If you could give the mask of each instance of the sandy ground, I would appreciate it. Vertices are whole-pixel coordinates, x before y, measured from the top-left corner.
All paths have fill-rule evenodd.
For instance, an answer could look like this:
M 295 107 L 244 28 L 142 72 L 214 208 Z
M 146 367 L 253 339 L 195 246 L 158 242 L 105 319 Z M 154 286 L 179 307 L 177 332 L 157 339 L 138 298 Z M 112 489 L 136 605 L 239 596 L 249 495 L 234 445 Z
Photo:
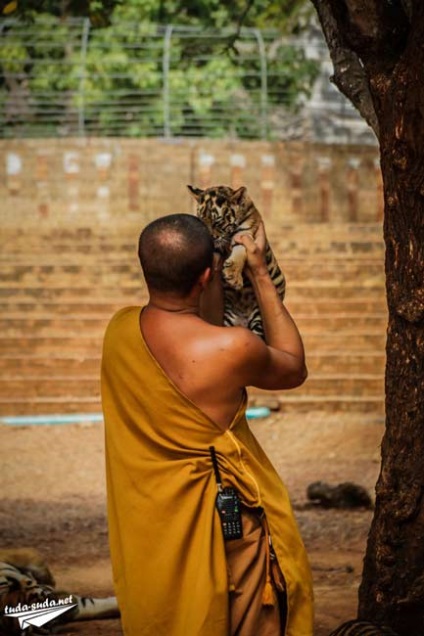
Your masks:
M 105 596 L 113 594 L 106 523 L 103 431 L 102 424 L 19 427 L 0 426 L 0 482 L 2 495 L 0 509 L 0 546 L 5 547 L 30 546 L 38 548 L 47 558 L 59 587 L 78 594 Z M 279 412 L 266 419 L 251 422 L 251 426 L 288 487 L 313 568 L 316 602 L 316 636 L 324 636 L 340 623 L 355 616 L 359 583 L 366 540 L 372 513 L 364 510 L 344 511 L 309 509 L 306 505 L 306 486 L 313 481 L 323 480 L 335 485 L 344 481 L 353 481 L 367 488 L 373 494 L 379 470 L 380 444 L 384 426 L 383 419 L 379 415 L 310 413 L 296 415 Z M 69 624 L 60 633 L 110 636 L 122 634 L 118 620 Z

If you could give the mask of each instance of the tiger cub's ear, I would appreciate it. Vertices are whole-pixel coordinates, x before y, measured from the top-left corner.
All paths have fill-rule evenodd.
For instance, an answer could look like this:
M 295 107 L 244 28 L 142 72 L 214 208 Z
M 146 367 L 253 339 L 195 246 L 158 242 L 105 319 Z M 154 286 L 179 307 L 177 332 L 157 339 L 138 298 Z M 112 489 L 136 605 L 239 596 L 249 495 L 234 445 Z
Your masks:
M 244 200 L 247 194 L 247 188 L 243 186 L 235 190 L 231 196 L 231 201 L 236 203 L 239 204 Z
M 187 185 L 187 187 L 190 193 L 195 199 L 195 200 L 199 202 L 200 198 L 203 193 L 203 190 L 194 187 L 190 185 Z

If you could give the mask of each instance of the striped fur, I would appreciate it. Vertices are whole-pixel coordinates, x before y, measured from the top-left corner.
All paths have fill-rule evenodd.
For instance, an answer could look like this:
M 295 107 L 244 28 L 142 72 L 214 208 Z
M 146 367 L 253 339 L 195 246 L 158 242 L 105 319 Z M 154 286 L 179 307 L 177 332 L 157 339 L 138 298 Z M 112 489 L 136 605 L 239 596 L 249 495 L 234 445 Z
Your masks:
M 197 202 L 197 215 L 207 226 L 210 231 L 214 241 L 215 248 L 225 259 L 223 267 L 224 295 L 224 325 L 229 326 L 241 325 L 246 327 L 264 339 L 264 332 L 260 313 L 252 286 L 247 277 L 242 274 L 246 259 L 246 252 L 243 246 L 233 244 L 233 238 L 237 233 L 244 232 L 249 233 L 254 237 L 261 221 L 261 215 L 248 195 L 246 188 L 242 187 L 236 190 L 226 186 L 217 186 L 202 190 L 188 185 L 189 190 Z M 280 297 L 283 301 L 285 292 L 285 279 L 268 242 L 266 248 L 266 261 L 269 272 Z
M 395 632 L 388 627 L 377 625 L 369 622 L 358 620 L 352 620 L 342 624 L 328 636 L 396 636 Z
M 82 597 L 55 588 L 55 583 L 50 571 L 39 553 L 32 549 L 0 549 L 0 635 L 41 634 L 50 632 L 54 625 L 81 620 L 110 618 L 119 616 L 119 611 L 115 597 L 101 598 Z M 32 603 L 41 603 L 47 600 L 56 602 L 69 597 L 76 606 L 47 625 L 48 629 L 31 627 L 24 630 L 20 628 L 18 619 L 5 614 L 5 607 L 16 608 L 18 604 L 31 606 Z

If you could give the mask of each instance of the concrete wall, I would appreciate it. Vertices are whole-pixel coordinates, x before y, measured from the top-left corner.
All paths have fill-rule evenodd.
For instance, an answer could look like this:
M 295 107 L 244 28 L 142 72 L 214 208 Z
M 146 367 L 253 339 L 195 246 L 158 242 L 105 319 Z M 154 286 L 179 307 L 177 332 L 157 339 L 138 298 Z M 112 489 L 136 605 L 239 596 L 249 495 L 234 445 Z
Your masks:
M 382 217 L 382 187 L 377 150 L 371 147 L 331 146 L 293 142 L 278 142 L 171 139 L 103 139 L 0 140 L 0 216 L 3 225 L 38 224 L 61 226 L 76 224 L 86 226 L 109 221 L 148 220 L 162 214 L 193 211 L 193 203 L 185 188 L 188 183 L 203 187 L 222 183 L 233 186 L 246 185 L 265 219 L 283 223 L 326 222 L 353 222 L 366 223 L 380 221 Z

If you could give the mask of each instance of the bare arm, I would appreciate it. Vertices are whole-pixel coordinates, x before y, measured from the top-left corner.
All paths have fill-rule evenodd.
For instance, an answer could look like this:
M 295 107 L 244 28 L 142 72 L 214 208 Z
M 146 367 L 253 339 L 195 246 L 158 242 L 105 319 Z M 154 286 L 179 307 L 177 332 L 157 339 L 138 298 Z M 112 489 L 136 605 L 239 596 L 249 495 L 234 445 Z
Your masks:
M 266 344 L 251 334 L 256 339 L 256 343 L 246 335 L 247 341 L 244 347 L 246 355 L 252 355 L 252 361 L 248 366 L 246 383 L 255 386 L 266 389 L 276 389 L 293 388 L 303 383 L 307 376 L 303 343 L 295 322 L 281 300 L 267 270 L 265 259 L 265 232 L 262 224 L 259 229 L 255 240 L 249 235 L 238 235 L 235 240 L 245 246 L 247 254 L 247 265 L 246 272 L 253 286 L 261 314 L 265 333 Z

